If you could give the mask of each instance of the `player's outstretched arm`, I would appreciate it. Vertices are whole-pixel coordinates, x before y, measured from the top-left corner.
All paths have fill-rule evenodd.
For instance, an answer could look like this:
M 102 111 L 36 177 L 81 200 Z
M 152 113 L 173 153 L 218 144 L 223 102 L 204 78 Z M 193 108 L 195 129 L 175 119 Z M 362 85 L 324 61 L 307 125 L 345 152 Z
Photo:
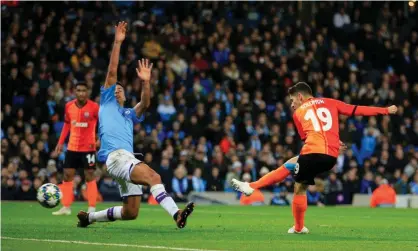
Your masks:
M 54 151 L 55 151 L 56 154 L 60 154 L 62 151 L 63 146 L 64 142 L 68 135 L 70 131 L 70 124 L 66 122 L 65 122 L 63 127 L 61 133 L 59 140 Z
M 68 102 L 65 106 L 64 123 L 58 142 L 54 151 L 57 155 L 61 153 L 65 139 L 66 139 L 70 132 L 71 127 L 68 110 L 69 104 Z
M 363 106 L 352 105 L 336 100 L 336 106 L 340 114 L 341 114 L 349 116 L 370 116 L 383 115 L 396 114 L 397 110 L 396 106 L 385 107 Z
M 138 117 L 140 117 L 150 105 L 150 84 L 151 72 L 153 64 L 149 63 L 148 59 L 142 59 L 138 61 L 138 67 L 136 70 L 138 76 L 142 81 L 141 101 L 136 105 L 135 105 L 134 109 Z
M 116 84 L 117 80 L 117 74 L 119 59 L 121 45 L 124 40 L 126 35 L 126 31 L 127 23 L 125 22 L 119 22 L 117 26 L 115 26 L 115 38 L 112 50 L 106 79 L 104 87 L 107 88 L 111 87 L 112 85 Z

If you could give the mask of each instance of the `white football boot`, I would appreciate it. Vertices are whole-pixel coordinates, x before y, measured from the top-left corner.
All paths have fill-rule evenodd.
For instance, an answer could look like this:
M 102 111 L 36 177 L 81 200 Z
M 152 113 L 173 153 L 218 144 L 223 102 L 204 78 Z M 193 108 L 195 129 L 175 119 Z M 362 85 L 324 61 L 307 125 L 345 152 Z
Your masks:
M 88 207 L 88 211 L 86 212 L 91 213 L 92 213 L 96 211 L 96 208 L 94 207 Z
M 71 209 L 68 207 L 62 207 L 61 209 L 57 211 L 52 213 L 52 215 L 58 216 L 65 215 L 71 215 Z
M 235 179 L 232 179 L 232 182 L 231 182 L 234 189 L 245 194 L 246 196 L 250 196 L 254 191 L 254 189 L 250 187 L 249 183 L 247 182 L 242 182 Z
M 309 230 L 305 227 L 304 226 L 300 232 L 298 232 L 296 231 L 294 226 L 292 227 L 288 230 L 289 235 L 290 234 L 308 234 L 309 232 Z

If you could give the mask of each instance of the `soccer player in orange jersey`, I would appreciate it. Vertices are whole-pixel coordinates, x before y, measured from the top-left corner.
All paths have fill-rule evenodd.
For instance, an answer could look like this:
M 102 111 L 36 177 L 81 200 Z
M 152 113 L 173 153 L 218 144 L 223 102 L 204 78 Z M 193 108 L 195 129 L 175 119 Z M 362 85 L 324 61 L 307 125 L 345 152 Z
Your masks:
M 294 196 L 292 204 L 292 208 L 295 225 L 289 229 L 288 233 L 308 233 L 309 231 L 304 225 L 304 217 L 307 207 L 306 191 L 308 186 L 315 184 L 314 179 L 318 174 L 331 170 L 335 165 L 340 150 L 346 148 L 339 139 L 339 122 L 338 118 L 339 114 L 350 116 L 368 116 L 396 114 L 397 110 L 397 106 L 391 106 L 387 108 L 350 105 L 335 99 L 321 98 L 314 98 L 311 89 L 307 83 L 300 82 L 289 89 L 289 94 L 291 102 L 291 106 L 294 111 L 293 119 L 301 138 L 305 143 L 301 151 L 300 155 L 293 158 L 288 161 L 281 167 L 269 173 L 256 182 L 248 183 L 233 180 L 233 184 L 234 188 L 246 194 L 250 194 L 256 189 L 283 181 L 289 174 L 293 173 L 295 180 Z
M 76 98 L 65 105 L 65 122 L 57 145 L 55 151 L 59 154 L 62 150 L 65 139 L 70 135 L 64 166 L 64 180 L 60 187 L 63 194 L 62 202 L 63 206 L 60 210 L 53 212 L 53 215 L 70 215 L 71 211 L 70 207 L 74 199 L 73 192 L 73 181 L 76 169 L 80 168 L 84 168 L 84 172 L 87 186 L 88 208 L 88 212 L 94 212 L 98 193 L 98 190 L 94 174 L 96 166 L 96 128 L 98 117 L 99 105 L 88 99 L 88 90 L 87 85 L 83 82 L 76 84 Z

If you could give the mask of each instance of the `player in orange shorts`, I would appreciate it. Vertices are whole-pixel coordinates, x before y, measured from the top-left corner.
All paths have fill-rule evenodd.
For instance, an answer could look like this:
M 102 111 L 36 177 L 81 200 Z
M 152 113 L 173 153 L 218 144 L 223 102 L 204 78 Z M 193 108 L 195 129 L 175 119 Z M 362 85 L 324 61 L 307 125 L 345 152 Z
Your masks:
M 88 90 L 87 86 L 84 82 L 80 82 L 75 86 L 76 99 L 68 102 L 65 107 L 65 122 L 61 133 L 60 138 L 55 150 L 57 154 L 62 151 L 63 145 L 66 138 L 70 134 L 67 153 L 66 151 L 64 167 L 64 180 L 60 187 L 63 194 L 62 202 L 63 206 L 60 210 L 52 213 L 54 215 L 70 215 L 71 211 L 70 207 L 74 199 L 73 188 L 73 181 L 76 169 L 83 168 L 85 176 L 87 188 L 88 206 L 89 204 L 88 212 L 95 212 L 96 201 L 98 194 L 98 190 L 94 174 L 96 166 L 96 129 L 98 118 L 99 105 L 88 98 Z
M 288 230 L 288 233 L 308 233 L 309 231 L 304 225 L 304 217 L 307 207 L 306 191 L 308 186 L 315 184 L 314 179 L 318 174 L 331 170 L 335 165 L 341 146 L 344 147 L 339 139 L 339 122 L 338 118 L 339 114 L 350 116 L 368 116 L 396 114 L 397 110 L 397 106 L 391 106 L 387 108 L 350 105 L 338 100 L 326 98 L 314 98 L 311 89 L 307 83 L 300 82 L 289 89 L 288 93 L 290 97 L 292 110 L 294 110 L 293 119 L 301 138 L 305 143 L 299 156 L 292 158 L 281 167 L 269 173 L 256 182 L 248 183 L 233 180 L 233 185 L 237 190 L 249 195 L 255 189 L 277 183 L 283 180 L 292 172 L 295 179 L 294 196 L 292 204 L 292 208 L 294 220 L 294 226 Z

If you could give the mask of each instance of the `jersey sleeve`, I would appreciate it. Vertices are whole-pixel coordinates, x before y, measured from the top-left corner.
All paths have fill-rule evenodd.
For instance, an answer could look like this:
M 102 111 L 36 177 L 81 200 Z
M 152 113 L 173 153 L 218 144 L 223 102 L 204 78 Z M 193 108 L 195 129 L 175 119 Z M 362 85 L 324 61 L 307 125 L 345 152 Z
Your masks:
M 304 141 L 306 138 L 306 134 L 303 130 L 302 125 L 298 117 L 296 111 L 293 115 L 293 120 L 296 127 L 299 135 L 302 141 Z
M 68 103 L 65 105 L 64 116 L 64 123 L 70 123 L 71 119 L 70 120 L 69 111 L 70 103 Z
M 114 94 L 116 87 L 116 85 L 112 85 L 111 87 L 107 88 L 106 88 L 103 86 L 101 86 L 101 91 L 100 104 L 104 104 L 116 99 Z
M 348 104 L 338 100 L 332 100 L 333 104 L 337 109 L 339 113 L 344 115 L 351 116 L 370 116 L 381 115 L 385 115 L 389 114 L 387 108 L 382 107 L 364 106 L 360 106 Z
M 70 104 L 71 103 L 67 103 L 65 107 L 64 116 L 64 125 L 61 132 L 58 142 L 58 144 L 63 144 L 68 135 L 70 131 L 70 127 L 71 125 L 70 123 L 71 119 L 69 115 L 70 114 L 68 110 L 69 110 Z
M 143 120 L 144 122 L 144 117 L 143 113 L 139 118 L 136 114 L 135 109 L 131 108 L 128 110 L 130 110 L 131 118 L 134 124 L 137 124 L 142 122 Z

